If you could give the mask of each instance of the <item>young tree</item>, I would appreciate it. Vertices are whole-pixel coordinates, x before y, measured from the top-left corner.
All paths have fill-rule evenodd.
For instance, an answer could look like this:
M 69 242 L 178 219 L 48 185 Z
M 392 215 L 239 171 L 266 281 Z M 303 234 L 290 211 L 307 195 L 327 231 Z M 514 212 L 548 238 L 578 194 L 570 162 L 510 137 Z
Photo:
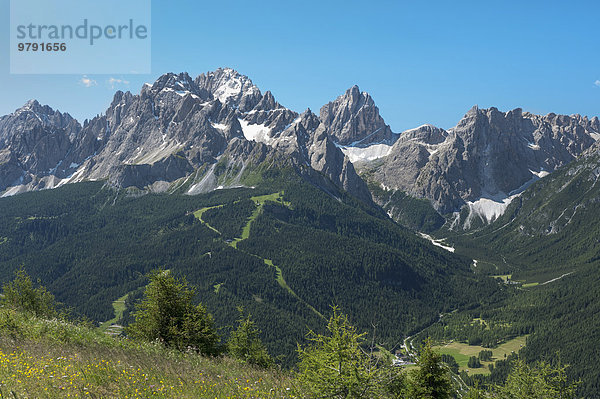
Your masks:
M 54 296 L 38 283 L 38 287 L 34 288 L 33 283 L 22 266 L 16 272 L 15 279 L 11 282 L 3 285 L 3 294 L 2 303 L 7 306 L 23 311 L 32 313 L 40 317 L 52 318 L 57 315 Z
M 548 398 L 569 399 L 576 397 L 576 389 L 579 382 L 569 383 L 566 374 L 566 366 L 560 364 L 554 368 L 544 361 L 533 366 L 529 366 L 521 360 L 517 360 L 514 365 L 508 377 L 504 386 L 497 386 L 495 390 L 497 399 L 544 399 Z
M 335 306 L 332 315 L 327 325 L 328 335 L 317 334 L 311 331 L 308 333 L 309 346 L 305 348 L 299 346 L 298 351 L 300 358 L 298 380 L 310 393 L 311 397 L 324 398 L 400 398 L 404 391 L 405 385 L 404 375 L 397 369 L 387 364 L 381 365 L 369 354 L 362 349 L 365 333 L 359 334 L 354 327 L 349 324 L 347 316 L 341 314 Z
M 261 331 L 256 327 L 254 322 L 250 319 L 250 315 L 245 317 L 241 314 L 238 328 L 232 332 L 227 344 L 227 348 L 230 355 L 246 362 L 252 364 L 265 368 L 271 367 L 274 363 L 273 359 L 268 353 L 259 336 Z M 240 313 L 243 311 L 240 308 Z
M 159 340 L 168 346 L 183 350 L 191 348 L 203 354 L 216 355 L 221 352 L 220 339 L 215 329 L 213 318 L 202 304 L 194 306 L 192 302 L 195 292 L 184 279 L 175 279 L 168 270 L 157 270 L 149 274 L 150 282 L 145 289 L 144 297 L 134 314 L 135 320 L 126 331 L 132 336 L 147 340 Z
M 433 351 L 431 347 L 431 342 L 428 338 L 421 350 L 417 363 L 417 368 L 411 372 L 411 382 L 409 385 L 409 398 L 420 398 L 443 399 L 452 397 L 452 383 L 450 379 L 448 371 L 442 364 L 441 356 Z

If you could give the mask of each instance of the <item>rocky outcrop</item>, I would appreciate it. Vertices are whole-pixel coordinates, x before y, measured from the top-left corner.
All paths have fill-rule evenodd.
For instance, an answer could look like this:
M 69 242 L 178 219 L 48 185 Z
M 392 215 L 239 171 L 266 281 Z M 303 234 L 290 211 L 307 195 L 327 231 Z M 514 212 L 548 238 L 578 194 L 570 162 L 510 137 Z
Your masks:
M 355 145 L 366 146 L 373 143 L 393 141 L 394 135 L 390 128 L 379 114 L 379 110 L 375 105 L 373 100 L 369 94 L 365 92 L 360 92 L 358 86 L 353 86 L 342 95 L 335 100 L 323 106 L 320 111 L 320 119 L 329 130 L 329 134 L 336 143 L 342 145 Z
M 13 113 L 0 118 L 0 191 L 15 185 L 25 185 L 30 184 L 38 178 L 52 175 L 62 179 L 73 171 L 78 164 L 89 155 L 86 151 L 72 152 L 73 145 L 82 139 L 82 126 L 68 114 L 53 110 L 48 106 L 42 106 L 36 100 L 31 100 Z
M 152 85 L 145 84 L 138 95 L 118 91 L 106 112 L 81 125 L 69 116 L 31 102 L 14 114 L 0 119 L 0 139 L 4 145 L 0 149 L 0 187 L 6 195 L 86 180 L 107 180 L 112 186 L 156 190 L 168 189 L 170 183 L 183 178 L 190 179 L 190 194 L 216 189 L 224 180 L 231 186 L 240 185 L 244 170 L 262 164 L 271 167 L 292 167 L 301 172 L 310 167 L 328 178 L 340 189 L 345 190 L 366 201 L 370 200 L 369 192 L 349 161 L 335 145 L 327 127 L 310 110 L 301 116 L 278 103 L 271 92 L 261 93 L 250 79 L 233 70 L 226 68 L 203 74 L 193 79 L 186 73 L 161 75 Z
M 372 177 L 384 187 L 402 190 L 417 197 L 428 198 L 442 214 L 457 211 L 464 205 L 484 198 L 500 203 L 533 181 L 572 161 L 600 137 L 600 126 L 598 118 L 589 119 L 578 115 L 569 116 L 550 114 L 542 116 L 524 112 L 520 109 L 502 112 L 495 108 L 481 109 L 473 107 L 455 127 L 447 131 L 427 125 L 402 133 L 388 155 L 376 169 Z

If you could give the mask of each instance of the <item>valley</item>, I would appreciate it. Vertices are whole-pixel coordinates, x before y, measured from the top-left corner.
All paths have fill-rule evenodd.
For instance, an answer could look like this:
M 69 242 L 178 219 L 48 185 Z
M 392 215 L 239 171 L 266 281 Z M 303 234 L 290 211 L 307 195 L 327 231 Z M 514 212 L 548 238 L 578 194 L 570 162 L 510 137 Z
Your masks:
M 209 308 L 224 337 L 230 335 L 240 307 L 253 316 L 266 348 L 285 369 L 297 365 L 297 345 L 307 342 L 306 330 L 322 333 L 335 305 L 344 311 L 359 331 L 368 331 L 373 344 L 392 353 L 404 344 L 413 357 L 429 336 L 436 349 L 458 364 L 453 377 L 461 387 L 502 383 L 518 360 L 569 363 L 568 378 L 584 380 L 579 393 L 592 398 L 600 389 L 600 356 L 589 349 L 597 340 L 599 236 L 600 120 L 579 115 L 537 115 L 518 108 L 506 111 L 473 107 L 448 130 L 427 124 L 397 133 L 386 124 L 370 94 L 354 86 L 313 113 L 310 109 L 300 114 L 278 103 L 270 91 L 263 92 L 247 77 L 228 67 L 192 77 L 186 73 L 166 73 L 136 93 L 118 91 L 106 111 L 83 123 L 33 99 L 0 121 L 0 282 L 7 282 L 21 264 L 77 316 L 100 324 L 99 331 L 119 336 L 132 321 L 150 272 L 163 267 L 196 287 L 195 301 Z M 485 351 L 480 368 L 472 358 Z

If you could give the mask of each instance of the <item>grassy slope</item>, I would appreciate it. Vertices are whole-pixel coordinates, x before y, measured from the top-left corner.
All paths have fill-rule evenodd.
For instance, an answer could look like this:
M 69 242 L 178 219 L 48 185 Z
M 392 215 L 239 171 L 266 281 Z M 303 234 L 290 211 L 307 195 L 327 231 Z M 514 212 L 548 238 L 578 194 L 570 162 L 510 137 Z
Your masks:
M 111 337 L 95 329 L 55 320 L 47 321 L 5 309 L 0 309 L 0 388 L 2 397 L 10 395 L 15 398 L 97 397 L 108 398 L 228 398 L 289 397 L 292 380 L 290 376 L 274 370 L 265 371 L 248 366 L 229 358 L 206 358 L 192 353 L 184 354 L 166 349 L 157 344 L 149 344 Z
M 129 294 L 126 294 L 113 302 L 113 306 L 115 317 L 104 322 L 100 325 L 99 329 L 104 332 L 112 325 L 116 323 L 122 317 L 125 310 L 125 301 Z

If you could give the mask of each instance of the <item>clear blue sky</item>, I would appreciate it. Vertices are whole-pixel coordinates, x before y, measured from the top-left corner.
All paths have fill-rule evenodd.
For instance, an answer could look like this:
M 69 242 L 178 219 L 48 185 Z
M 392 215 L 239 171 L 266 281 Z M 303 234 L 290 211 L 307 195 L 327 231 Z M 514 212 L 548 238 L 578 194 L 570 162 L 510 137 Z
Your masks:
M 223 66 L 229 66 L 250 77 L 262 91 L 271 90 L 280 103 L 299 112 L 309 107 L 315 111 L 355 84 L 372 95 L 387 123 L 398 132 L 427 122 L 446 128 L 453 126 L 474 103 L 484 107 L 495 106 L 502 110 L 520 107 L 531 112 L 600 115 L 600 1 L 428 1 L 265 1 L 152 1 L 152 75 L 9 75 L 9 0 L 0 1 L 0 115 L 10 113 L 31 98 L 71 114 L 81 120 L 105 111 L 117 89 L 139 92 L 143 82 L 152 82 L 163 73 L 187 71 L 192 76 Z

